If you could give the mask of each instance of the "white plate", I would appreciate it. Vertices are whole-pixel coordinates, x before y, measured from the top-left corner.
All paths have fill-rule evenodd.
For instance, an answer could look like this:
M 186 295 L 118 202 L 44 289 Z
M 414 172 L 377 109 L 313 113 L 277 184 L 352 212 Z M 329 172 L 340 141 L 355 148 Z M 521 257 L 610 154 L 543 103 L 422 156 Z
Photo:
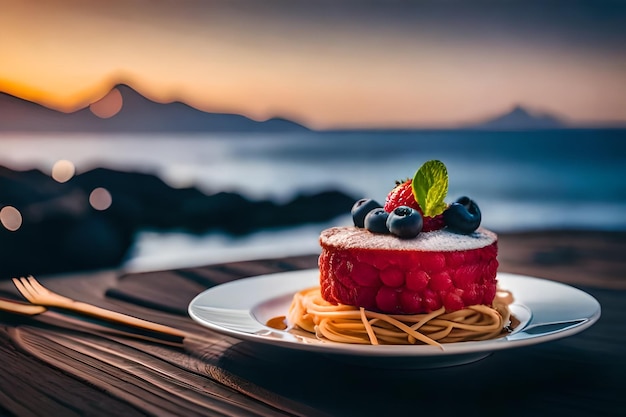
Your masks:
M 229 282 L 204 291 L 193 299 L 188 308 L 189 315 L 197 322 L 211 329 L 239 339 L 329 355 L 336 359 L 369 366 L 415 368 L 428 368 L 454 365 L 472 362 L 483 358 L 495 351 L 541 343 L 573 335 L 589 327 L 599 319 L 601 311 L 600 305 L 595 298 L 580 290 L 564 284 L 543 279 L 506 273 L 498 273 L 499 286 L 512 292 L 515 302 L 511 306 L 512 313 L 522 322 L 515 331 L 503 338 L 492 340 L 443 344 L 443 350 L 435 346 L 421 345 L 356 345 L 317 340 L 314 336 L 308 337 L 274 329 L 265 325 L 270 318 L 286 315 L 293 295 L 299 291 L 319 284 L 318 269 L 296 271 L 264 275 Z

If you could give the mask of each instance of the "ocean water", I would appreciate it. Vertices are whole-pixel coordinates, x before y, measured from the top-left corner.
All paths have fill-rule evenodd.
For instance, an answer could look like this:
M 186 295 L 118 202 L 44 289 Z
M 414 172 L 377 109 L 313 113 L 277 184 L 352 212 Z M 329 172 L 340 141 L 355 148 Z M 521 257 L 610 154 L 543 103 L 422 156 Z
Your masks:
M 301 192 L 311 193 L 327 189 L 338 189 L 359 197 L 370 197 L 382 202 L 395 181 L 411 177 L 422 163 L 430 159 L 439 159 L 447 165 L 449 177 L 448 202 L 466 194 L 477 201 L 483 214 L 483 225 L 499 232 L 560 228 L 581 229 L 626 230 L 626 130 L 571 130 L 534 132 L 396 132 L 245 134 L 173 134 L 151 135 L 51 134 L 46 135 L 0 134 L 0 164 L 18 169 L 38 168 L 48 172 L 58 159 L 72 160 L 79 172 L 98 166 L 154 173 L 174 187 L 195 185 L 208 193 L 225 190 L 241 192 L 252 198 L 286 201 Z M 318 232 L 331 224 L 314 224 L 283 230 L 263 231 L 236 239 L 213 233 L 200 236 L 146 231 L 140 234 L 126 266 L 130 269 L 153 269 L 200 264 L 217 261 L 316 252 Z M 333 220 L 332 224 L 349 224 L 349 216 Z

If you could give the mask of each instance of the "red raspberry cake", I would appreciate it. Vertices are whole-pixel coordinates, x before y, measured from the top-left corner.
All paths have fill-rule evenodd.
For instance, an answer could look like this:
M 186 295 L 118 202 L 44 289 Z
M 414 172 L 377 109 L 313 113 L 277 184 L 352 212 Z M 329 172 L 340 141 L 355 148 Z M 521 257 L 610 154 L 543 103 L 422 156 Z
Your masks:
M 444 229 L 428 232 L 423 232 L 413 239 L 400 239 L 393 235 L 373 233 L 363 228 L 355 227 L 335 227 L 324 230 L 320 235 L 321 254 L 319 259 L 320 281 L 322 297 L 333 304 L 345 304 L 390 314 L 410 314 L 430 312 L 444 307 L 448 311 L 459 310 L 471 305 L 480 304 L 491 305 L 496 293 L 497 249 L 497 235 L 481 227 L 470 234 L 457 234 Z
M 475 201 L 465 196 L 448 205 L 444 200 L 448 190 L 448 170 L 441 161 L 433 160 L 422 165 L 413 178 L 399 183 L 387 195 L 384 207 L 372 199 L 360 199 L 352 208 L 354 227 L 337 227 L 324 230 L 320 235 L 321 254 L 319 260 L 321 295 L 328 303 L 344 304 L 389 314 L 405 314 L 426 313 L 444 308 L 453 312 L 476 304 L 491 305 L 496 294 L 497 250 L 497 236 L 492 232 L 480 227 L 481 213 Z

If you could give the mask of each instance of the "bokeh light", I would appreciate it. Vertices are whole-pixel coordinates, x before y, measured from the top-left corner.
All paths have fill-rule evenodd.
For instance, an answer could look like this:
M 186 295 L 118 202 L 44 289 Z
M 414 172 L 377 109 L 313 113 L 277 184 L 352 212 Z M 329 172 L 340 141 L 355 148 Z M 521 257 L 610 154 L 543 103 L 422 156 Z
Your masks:
M 90 205 L 95 209 L 101 211 L 108 209 L 112 203 L 112 197 L 109 191 L 102 187 L 95 188 L 90 194 L 89 199 Z
M 71 161 L 67 160 L 59 160 L 53 165 L 51 174 L 52 178 L 58 182 L 63 183 L 68 181 L 74 176 L 75 172 L 75 166 Z
M 94 103 L 92 103 L 89 107 L 92 113 L 97 116 L 104 119 L 109 118 L 113 116 L 118 113 L 121 109 L 123 104 L 123 99 L 121 94 L 119 90 L 114 87 L 108 94 L 98 101 Z
M 20 212 L 15 207 L 9 206 L 4 206 L 0 211 L 0 222 L 7 230 L 12 231 L 17 231 L 21 227 L 22 223 L 22 216 Z

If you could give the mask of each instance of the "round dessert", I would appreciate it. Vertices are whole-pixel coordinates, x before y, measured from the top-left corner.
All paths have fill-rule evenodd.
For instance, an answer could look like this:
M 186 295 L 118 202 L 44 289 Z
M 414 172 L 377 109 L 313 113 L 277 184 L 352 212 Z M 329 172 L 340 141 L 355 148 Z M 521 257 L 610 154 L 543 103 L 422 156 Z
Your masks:
M 371 199 L 360 199 L 352 208 L 354 227 L 335 227 L 323 231 L 320 236 L 321 253 L 319 261 L 321 296 L 329 303 L 349 305 L 389 314 L 408 314 L 427 313 L 444 308 L 448 312 L 460 310 L 473 305 L 491 305 L 496 294 L 497 250 L 497 236 L 492 232 L 480 227 L 481 213 L 475 201 L 464 195 L 451 204 L 444 202 L 448 189 L 447 169 L 441 161 L 434 160 L 424 163 L 411 179 L 399 182 L 387 195 L 384 206 Z
M 497 236 L 492 232 L 481 228 L 469 234 L 459 234 L 443 229 L 421 233 L 412 239 L 400 239 L 394 235 L 373 233 L 364 228 L 352 227 L 333 227 L 323 231 L 320 237 L 321 253 L 319 261 L 321 296 L 331 304 L 345 304 L 390 314 L 411 314 L 435 311 L 443 306 L 448 311 L 456 311 L 475 304 L 491 305 L 496 294 L 497 250 Z
M 351 211 L 354 227 L 332 227 L 321 232 L 319 241 L 322 249 L 319 258 L 320 285 L 295 292 L 286 317 L 282 320 L 290 330 L 314 335 L 318 340 L 353 344 L 429 344 L 442 348 L 441 344 L 492 339 L 505 335 L 516 325 L 508 307 L 513 301 L 512 293 L 497 288 L 497 235 L 481 226 L 481 212 L 475 201 L 464 195 L 451 203 L 444 202 L 448 189 L 447 169 L 441 161 L 432 160 L 422 165 L 412 178 L 400 182 L 389 192 L 383 205 L 371 199 L 358 199 Z

